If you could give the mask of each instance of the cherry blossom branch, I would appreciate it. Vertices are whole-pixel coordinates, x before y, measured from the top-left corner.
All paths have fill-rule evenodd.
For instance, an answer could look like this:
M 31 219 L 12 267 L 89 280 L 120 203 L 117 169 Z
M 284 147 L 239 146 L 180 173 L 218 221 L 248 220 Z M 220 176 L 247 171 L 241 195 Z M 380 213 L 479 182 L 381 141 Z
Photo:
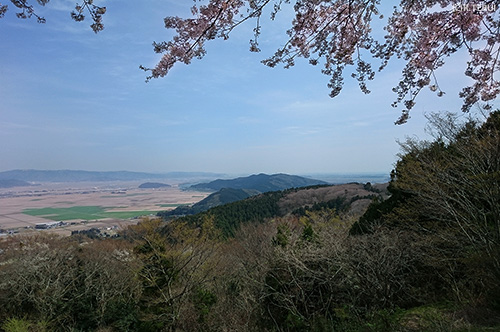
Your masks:
M 83 21 L 85 17 L 82 13 L 87 12 L 91 15 L 93 23 L 91 26 L 92 30 L 96 33 L 103 30 L 104 26 L 102 22 L 102 15 L 104 15 L 106 11 L 106 7 L 101 7 L 94 4 L 94 0 L 83 0 L 81 5 L 77 4 L 75 7 L 75 11 L 71 12 L 71 17 L 76 21 Z M 39 23 L 46 23 L 46 19 L 38 15 L 32 5 L 26 0 L 9 0 L 16 7 L 23 10 L 15 15 L 19 18 L 24 19 L 35 17 Z M 0 4 L 0 18 L 3 18 L 8 9 L 9 6 Z M 39 5 L 44 6 L 51 1 L 49 0 L 36 0 Z
M 90 14 L 93 22 L 90 26 L 95 33 L 103 30 L 104 26 L 102 22 L 102 17 L 106 12 L 106 7 L 100 7 L 94 4 L 93 0 L 83 0 L 82 5 L 76 4 L 75 11 L 71 12 L 71 16 L 74 20 L 78 22 L 83 21 L 85 17 L 83 14 L 85 11 Z
M 261 61 L 270 68 L 282 63 L 286 69 L 292 67 L 299 56 L 308 59 L 311 65 L 323 64 L 321 72 L 331 77 L 328 83 L 331 98 L 336 96 L 343 90 L 344 70 L 347 66 L 356 66 L 350 77 L 357 80 L 361 90 L 367 94 L 366 81 L 374 78 L 375 73 L 370 64 L 361 57 L 368 52 L 374 60 L 381 61 L 378 71 L 385 69 L 391 59 L 396 58 L 406 61 L 399 84 L 392 90 L 397 94 L 393 106 L 403 106 L 402 115 L 396 123 L 406 122 L 420 92 L 426 85 L 440 97 L 444 94 L 437 83 L 437 70 L 445 64 L 445 60 L 462 48 L 468 50 L 469 58 L 464 74 L 474 82 L 463 88 L 459 95 L 463 101 L 462 110 L 467 113 L 475 103 L 482 102 L 484 108 L 491 107 L 490 102 L 500 94 L 500 83 L 498 78 L 500 50 L 500 5 L 497 0 L 484 0 L 479 4 L 474 0 L 418 0 L 400 0 L 386 23 L 384 41 L 380 42 L 373 37 L 372 20 L 376 17 L 382 18 L 377 8 L 382 0 L 294 0 L 293 5 L 295 16 L 286 32 L 288 37 L 272 56 Z M 176 35 L 169 42 L 153 42 L 154 51 L 162 56 L 154 68 L 139 67 L 151 73 L 146 80 L 165 76 L 177 62 L 188 64 L 195 58 L 202 58 L 205 54 L 205 42 L 217 38 L 228 39 L 231 32 L 245 22 L 255 18 L 255 25 L 249 51 L 259 51 L 259 37 L 261 33 L 261 18 L 264 9 L 273 3 L 270 17 L 273 21 L 283 5 L 290 5 L 292 0 L 196 0 L 192 10 L 193 18 L 166 17 L 164 21 L 166 29 L 175 29 Z M 95 5 L 93 0 L 82 0 L 71 14 L 74 20 L 83 21 L 85 12 L 89 13 L 93 22 L 91 27 L 95 33 L 103 29 L 102 17 L 107 8 Z M 27 0 L 9 0 L 23 11 L 17 15 L 23 18 L 34 16 L 42 23 L 44 19 L 38 16 Z M 7 6 L 0 4 L 0 18 L 6 13 Z M 50 0 L 36 0 L 42 6 Z M 246 8 L 246 14 L 239 13 Z
M 15 13 L 17 17 L 23 19 L 31 18 L 33 16 L 37 18 L 38 23 L 44 23 L 46 22 L 45 18 L 41 17 L 42 16 L 37 15 L 32 5 L 29 5 L 27 1 L 25 0 L 11 0 L 12 4 L 18 8 L 22 10 L 22 12 Z M 4 17 L 3 16 L 7 10 L 7 6 L 1 6 L 0 13 L 1 11 L 0 17 Z M 38 3 L 43 6 L 50 1 L 48 0 L 37 0 Z

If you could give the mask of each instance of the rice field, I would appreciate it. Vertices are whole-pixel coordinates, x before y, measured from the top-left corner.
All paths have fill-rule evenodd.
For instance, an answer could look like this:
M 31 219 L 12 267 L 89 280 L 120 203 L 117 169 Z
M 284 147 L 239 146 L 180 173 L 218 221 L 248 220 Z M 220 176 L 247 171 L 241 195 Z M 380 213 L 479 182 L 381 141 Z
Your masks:
M 159 211 L 144 210 L 138 211 L 108 211 L 109 209 L 113 209 L 113 207 L 90 206 L 72 206 L 74 207 L 60 208 L 52 208 L 52 207 L 32 209 L 26 209 L 22 211 L 25 214 L 55 221 L 82 220 L 94 220 L 110 218 L 125 219 L 151 214 L 155 214 Z
M 12 193 L 11 196 L 0 196 L 0 231 L 18 230 L 24 232 L 34 228 L 38 224 L 49 221 L 62 221 L 69 222 L 72 226 L 67 226 L 66 233 L 70 233 L 72 229 L 79 229 L 110 225 L 124 225 L 135 223 L 134 217 L 155 214 L 159 211 L 172 209 L 180 205 L 187 205 L 195 203 L 206 197 L 208 193 L 192 191 L 184 191 L 177 187 L 165 188 L 160 190 L 146 189 L 138 189 L 132 185 L 128 187 L 116 188 L 117 184 L 113 182 L 111 188 L 103 188 L 103 184 L 99 182 L 100 188 L 95 188 L 95 184 L 81 184 L 86 187 L 80 187 L 72 184 L 70 188 L 64 184 L 39 186 L 35 192 L 30 188 L 21 188 L 15 192 L 9 189 Z

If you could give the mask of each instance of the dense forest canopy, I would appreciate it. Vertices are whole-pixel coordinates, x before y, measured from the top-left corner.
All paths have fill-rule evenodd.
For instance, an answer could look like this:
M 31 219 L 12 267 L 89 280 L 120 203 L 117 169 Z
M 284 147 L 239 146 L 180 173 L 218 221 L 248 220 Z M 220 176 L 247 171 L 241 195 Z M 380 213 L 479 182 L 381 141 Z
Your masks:
M 383 13 L 389 1 L 373 0 L 326 1 L 322 0 L 208 0 L 192 2 L 192 17 L 184 18 L 167 16 L 164 20 L 166 29 L 174 29 L 176 33 L 172 40 L 153 43 L 154 51 L 162 55 L 157 65 L 152 67 L 140 66 L 149 73 L 148 79 L 165 76 L 176 63 L 188 64 L 195 58 L 201 58 L 206 54 L 205 43 L 216 38 L 228 39 L 232 31 L 248 20 L 254 23 L 253 34 L 250 38 L 250 51 L 259 52 L 259 39 L 264 32 L 262 22 L 267 16 L 273 21 L 282 11 L 291 10 L 295 14 L 286 32 L 287 38 L 272 56 L 261 61 L 270 68 L 281 64 L 286 68 L 293 67 L 297 58 L 306 58 L 312 66 L 321 65 L 321 72 L 330 78 L 328 85 L 331 97 L 337 96 L 342 89 L 345 76 L 350 76 L 357 81 L 362 92 L 369 93 L 368 81 L 373 80 L 377 71 L 383 70 L 392 58 L 402 59 L 405 64 L 400 81 L 396 82 L 393 90 L 396 94 L 393 106 L 403 105 L 402 113 L 397 123 L 406 122 L 421 90 L 427 88 L 441 96 L 445 93 L 440 87 L 438 70 L 453 56 L 464 50 L 469 56 L 463 72 L 470 80 L 471 84 L 463 88 L 459 95 L 463 102 L 462 111 L 467 112 L 479 101 L 487 110 L 500 92 L 500 83 L 498 75 L 500 67 L 500 6 L 496 0 L 475 1 L 433 0 L 402 0 L 392 9 L 392 13 Z M 81 21 L 90 16 L 92 29 L 97 32 L 104 28 L 103 19 L 107 7 L 97 5 L 101 1 L 85 0 L 77 4 L 71 15 L 74 20 Z M 12 4 L 21 11 L 16 14 L 21 18 L 36 17 L 42 24 L 46 20 L 36 14 L 36 10 L 29 0 L 11 0 Z M 7 5 L 0 4 L 0 18 L 7 10 Z M 46 5 L 50 0 L 36 0 L 39 5 Z M 386 25 L 382 31 L 378 28 L 379 21 Z

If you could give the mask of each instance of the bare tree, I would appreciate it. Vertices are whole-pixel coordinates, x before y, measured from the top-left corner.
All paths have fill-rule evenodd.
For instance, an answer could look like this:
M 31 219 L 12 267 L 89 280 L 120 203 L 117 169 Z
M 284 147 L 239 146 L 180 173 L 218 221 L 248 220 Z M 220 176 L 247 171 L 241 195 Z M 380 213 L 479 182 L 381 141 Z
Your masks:
M 128 313 L 111 313 L 113 306 L 124 306 L 132 313 L 140 292 L 140 285 L 133 277 L 137 264 L 128 245 L 119 241 L 99 241 L 82 245 L 71 239 L 42 234 L 34 237 L 20 237 L 9 244 L 2 256 L 0 267 L 0 300 L 4 314 L 17 315 L 26 315 L 32 319 L 48 322 L 56 330 L 62 326 L 72 326 L 76 328 L 84 326 L 95 328 L 104 326 L 117 320 L 117 317 Z

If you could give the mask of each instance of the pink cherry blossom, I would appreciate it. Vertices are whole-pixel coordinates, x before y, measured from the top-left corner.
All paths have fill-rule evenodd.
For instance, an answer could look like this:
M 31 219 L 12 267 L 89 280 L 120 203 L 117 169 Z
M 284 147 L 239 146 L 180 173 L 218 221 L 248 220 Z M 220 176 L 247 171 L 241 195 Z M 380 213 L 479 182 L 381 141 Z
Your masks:
M 262 28 L 260 23 L 266 8 L 272 21 L 285 6 L 293 6 L 294 16 L 287 31 L 288 40 L 270 57 L 261 61 L 270 68 L 281 64 L 286 68 L 293 67 L 297 57 L 307 58 L 312 66 L 321 66 L 321 72 L 329 77 L 330 97 L 336 97 L 342 90 L 346 68 L 351 72 L 349 76 L 357 81 L 362 92 L 370 93 L 367 83 L 375 78 L 376 72 L 384 69 L 392 58 L 397 58 L 406 61 L 400 79 L 393 89 L 396 95 L 393 107 L 404 106 L 397 124 L 406 122 L 421 90 L 427 87 L 439 97 L 444 94 L 438 82 L 438 69 L 445 65 L 448 59 L 463 48 L 470 55 L 463 73 L 472 80 L 472 84 L 463 88 L 459 95 L 463 102 L 462 110 L 467 113 L 473 105 L 479 102 L 486 109 L 492 108 L 490 102 L 500 94 L 500 83 L 498 75 L 500 70 L 500 5 L 497 0 L 401 0 L 388 18 L 383 32 L 384 36 L 381 41 L 374 37 L 383 35 L 380 31 L 373 31 L 373 21 L 383 18 L 379 10 L 380 0 L 194 0 L 190 18 L 166 17 L 164 21 L 166 29 L 174 29 L 176 33 L 172 40 L 153 43 L 154 51 L 162 55 L 160 60 L 153 68 L 139 67 L 149 73 L 147 80 L 164 77 L 177 62 L 188 64 L 195 58 L 201 59 L 205 54 L 205 42 L 218 38 L 228 39 L 231 32 L 246 21 L 253 21 L 255 25 L 250 42 L 250 51 L 259 52 L 259 38 Z M 106 7 L 100 7 L 91 0 L 83 0 L 71 14 L 74 20 L 80 21 L 85 18 L 84 14 L 90 14 L 92 21 L 91 28 L 96 32 L 103 29 L 102 15 L 106 12 Z M 22 18 L 34 16 L 43 23 L 44 19 L 38 16 L 27 0 L 10 0 L 21 12 L 16 14 Z M 5 13 L 7 6 L 0 4 L 0 19 Z M 45 5 L 50 0 L 37 0 L 38 4 Z

